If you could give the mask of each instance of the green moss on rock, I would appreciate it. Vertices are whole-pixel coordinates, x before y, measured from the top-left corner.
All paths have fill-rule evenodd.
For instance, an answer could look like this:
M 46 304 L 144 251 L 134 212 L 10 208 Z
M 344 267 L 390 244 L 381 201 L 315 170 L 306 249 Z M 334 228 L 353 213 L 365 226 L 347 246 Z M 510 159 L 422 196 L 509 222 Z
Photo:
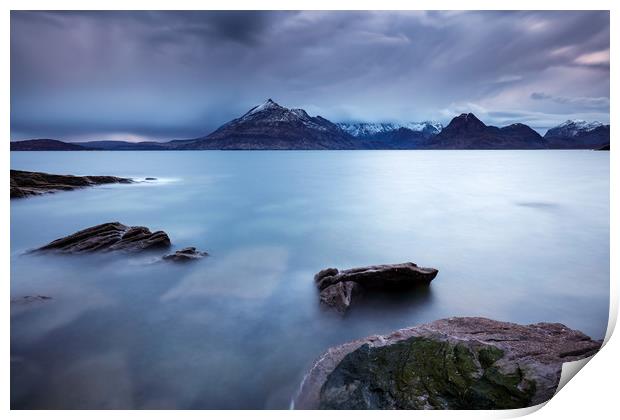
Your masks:
M 390 345 L 379 347 L 371 347 L 367 344 L 348 354 L 330 374 L 320 391 L 320 408 L 329 409 L 505 409 L 529 406 L 535 390 L 535 383 L 524 378 L 517 366 L 514 371 L 505 372 L 496 365 L 503 356 L 503 351 L 495 346 L 467 343 L 453 343 L 446 340 L 437 340 L 421 337 L 412 337 Z

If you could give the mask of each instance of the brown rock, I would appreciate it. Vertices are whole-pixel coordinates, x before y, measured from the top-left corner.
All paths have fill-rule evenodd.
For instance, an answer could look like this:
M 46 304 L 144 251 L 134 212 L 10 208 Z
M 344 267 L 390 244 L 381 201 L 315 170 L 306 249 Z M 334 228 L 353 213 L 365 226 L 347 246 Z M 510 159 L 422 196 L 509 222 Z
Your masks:
M 130 227 L 117 222 L 110 222 L 85 229 L 68 236 L 55 240 L 44 246 L 35 250 L 35 252 L 55 252 L 71 254 L 117 251 L 125 251 L 136 252 L 166 248 L 170 247 L 171 243 L 167 234 L 162 231 L 151 232 L 148 228 L 140 226 L 134 226 Z
M 320 291 L 320 301 L 325 305 L 336 308 L 340 312 L 344 312 L 351 306 L 353 297 L 371 290 L 385 290 L 390 291 L 408 289 L 420 286 L 426 286 L 437 276 L 438 270 L 431 268 L 420 267 L 412 262 L 398 264 L 370 266 L 339 271 L 335 268 L 329 268 L 322 270 L 313 277 Z
M 348 309 L 352 302 L 353 297 L 361 293 L 361 286 L 357 283 L 349 281 L 341 282 L 331 285 L 320 291 L 320 301 L 327 306 L 335 308 L 339 312 L 344 313 Z
M 322 290 L 330 285 L 345 281 L 353 281 L 363 286 L 367 289 L 395 289 L 410 288 L 424 284 L 428 284 L 438 275 L 438 270 L 431 268 L 419 267 L 415 263 L 407 262 L 408 263 L 370 266 L 339 271 L 332 268 L 320 271 L 315 277 L 315 280 L 319 289 Z

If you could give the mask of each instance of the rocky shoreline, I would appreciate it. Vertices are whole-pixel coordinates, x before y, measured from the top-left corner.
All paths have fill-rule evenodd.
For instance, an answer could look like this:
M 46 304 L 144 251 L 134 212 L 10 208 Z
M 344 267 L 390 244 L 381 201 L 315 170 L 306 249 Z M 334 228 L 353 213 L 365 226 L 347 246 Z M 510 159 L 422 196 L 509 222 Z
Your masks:
M 532 406 L 549 400 L 557 389 L 563 363 L 592 356 L 603 344 L 561 324 L 543 323 L 523 325 L 480 318 L 449 318 L 396 331 L 386 336 L 376 335 L 328 349 L 316 362 L 305 377 L 293 404 L 295 409 L 511 409 Z
M 11 198 L 23 198 L 37 195 L 53 193 L 60 191 L 68 191 L 91 186 L 106 184 L 129 184 L 135 181 L 131 179 L 112 176 L 87 176 L 59 175 L 40 172 L 34 172 L 15 170 L 10 170 L 10 194 Z
M 511 409 L 531 406 L 547 401 L 554 395 L 559 382 L 563 363 L 589 357 L 598 351 L 603 343 L 561 324 L 545 323 L 522 325 L 483 318 L 458 317 L 440 320 L 395 331 L 387 335 L 375 335 L 330 348 L 318 358 L 304 378 L 293 401 L 294 409 Z M 313 276 L 321 304 L 344 314 L 362 295 L 378 291 L 398 294 L 403 291 L 429 286 L 439 273 L 437 269 L 406 262 L 347 269 L 327 268 Z M 153 231 L 143 226 L 130 226 L 117 222 L 109 222 L 87 228 L 53 241 L 30 252 L 76 255 L 113 252 L 126 253 L 160 252 L 157 262 L 185 263 L 198 260 L 210 254 L 191 246 L 161 255 L 172 247 L 170 237 L 163 230 Z M 103 183 L 133 181 L 114 177 L 76 177 L 11 171 L 11 197 L 21 197 Z M 16 309 L 48 301 L 53 297 L 42 295 L 29 295 L 10 300 Z M 14 185 L 14 172 L 21 185 Z

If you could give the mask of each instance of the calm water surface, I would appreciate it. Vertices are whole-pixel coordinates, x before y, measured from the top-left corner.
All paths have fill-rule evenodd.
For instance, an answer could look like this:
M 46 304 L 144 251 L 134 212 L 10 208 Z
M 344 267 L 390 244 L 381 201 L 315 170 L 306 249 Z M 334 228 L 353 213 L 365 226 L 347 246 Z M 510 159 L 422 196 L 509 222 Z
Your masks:
M 348 340 L 450 316 L 483 316 L 522 323 L 561 322 L 599 339 L 605 335 L 609 296 L 609 156 L 608 152 L 575 151 L 340 151 L 330 152 L 11 152 L 11 168 L 58 173 L 158 178 L 158 182 L 100 187 L 11 201 L 11 297 L 48 294 L 53 300 L 31 305 L 13 305 L 11 315 L 11 399 L 13 408 L 287 408 L 308 366 L 328 347 Z M 24 255 L 25 251 L 85 227 L 109 221 L 166 230 L 176 248 L 194 246 L 209 251 L 212 256 L 193 265 L 154 264 L 152 256 L 47 257 Z M 312 275 L 324 267 L 344 268 L 406 261 L 439 268 L 440 273 L 427 292 L 362 302 L 345 317 L 320 309 Z

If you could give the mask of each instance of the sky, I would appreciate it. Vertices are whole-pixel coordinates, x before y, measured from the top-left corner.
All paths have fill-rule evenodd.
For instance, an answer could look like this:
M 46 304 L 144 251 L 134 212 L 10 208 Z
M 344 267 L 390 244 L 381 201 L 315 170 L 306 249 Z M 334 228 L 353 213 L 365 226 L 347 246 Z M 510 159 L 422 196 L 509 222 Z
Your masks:
M 399 122 L 433 120 L 447 124 L 456 114 L 472 112 L 488 125 L 524 123 L 542 133 L 569 118 L 609 122 L 610 24 L 608 11 L 366 12 L 264 11 L 119 11 L 54 12 L 12 11 L 11 22 L 11 139 L 48 138 L 70 141 L 99 140 L 158 141 L 201 137 L 269 98 L 288 108 L 301 108 L 335 122 Z

